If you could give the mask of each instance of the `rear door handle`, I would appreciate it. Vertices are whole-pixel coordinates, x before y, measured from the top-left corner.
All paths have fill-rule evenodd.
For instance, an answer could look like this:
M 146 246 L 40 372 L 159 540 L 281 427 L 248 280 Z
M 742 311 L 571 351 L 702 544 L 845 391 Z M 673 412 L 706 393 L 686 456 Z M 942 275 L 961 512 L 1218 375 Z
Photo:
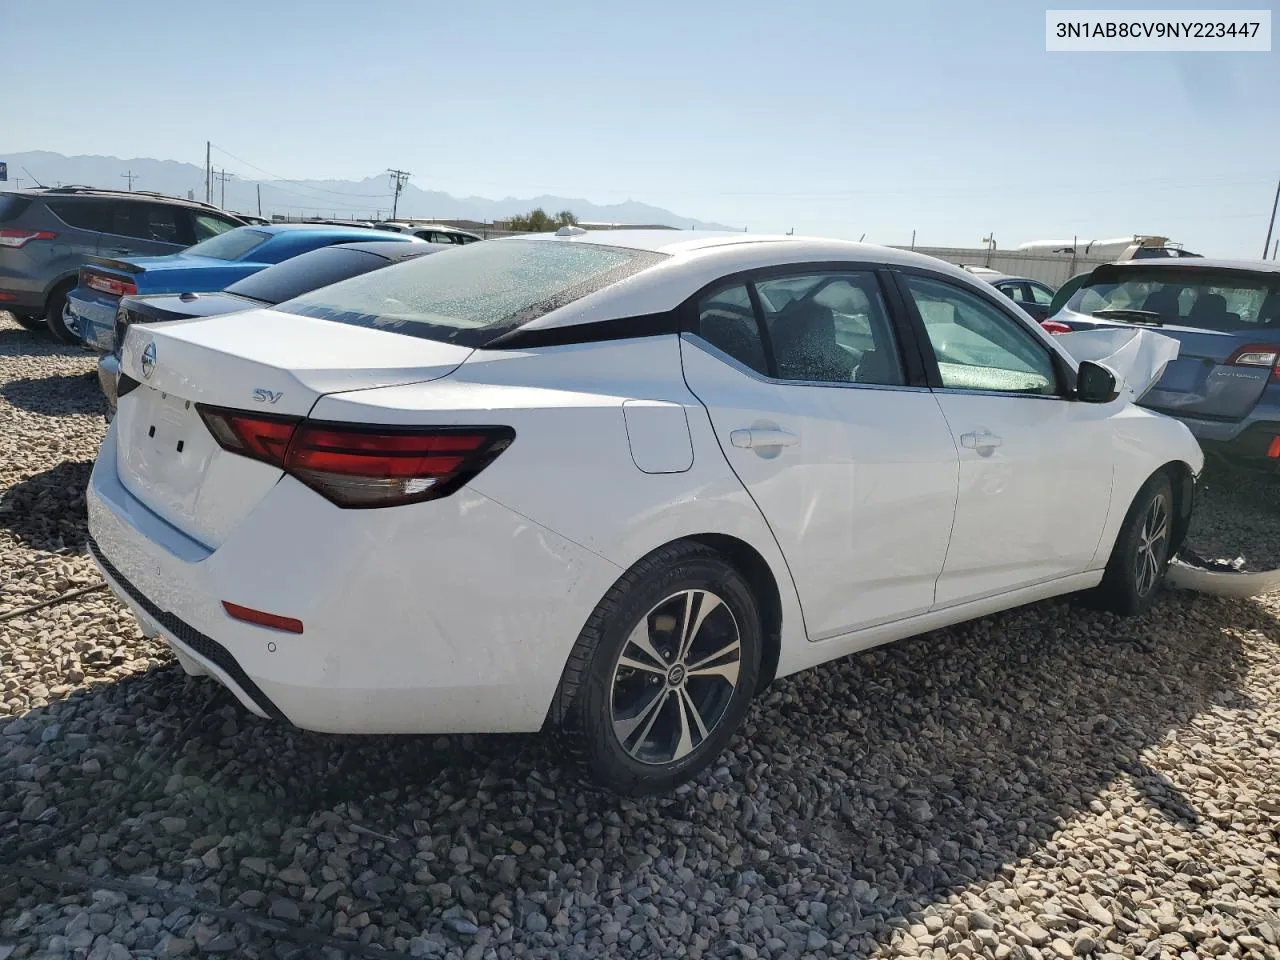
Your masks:
M 795 445 L 799 440 L 798 436 L 787 431 L 779 429 L 750 428 L 733 430 L 730 435 L 731 444 L 735 447 L 746 449 L 775 448 Z
M 960 435 L 960 440 L 963 447 L 981 452 L 992 450 L 1002 445 L 1003 439 L 985 430 L 979 430 Z

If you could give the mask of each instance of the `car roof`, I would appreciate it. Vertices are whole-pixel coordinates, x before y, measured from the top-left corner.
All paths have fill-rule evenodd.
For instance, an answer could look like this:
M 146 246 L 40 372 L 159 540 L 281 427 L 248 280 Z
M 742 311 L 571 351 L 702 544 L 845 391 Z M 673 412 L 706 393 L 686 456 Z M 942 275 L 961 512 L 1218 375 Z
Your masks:
M 457 249 L 457 245 L 426 242 L 401 242 L 381 240 L 377 241 L 362 241 L 337 244 L 322 249 L 346 249 L 369 253 L 394 261 L 443 251 Z
M 1280 273 L 1280 261 L 1272 260 L 1260 260 L 1177 257 L 1175 258 L 1142 258 L 1099 265 L 1094 270 L 1105 268 L 1112 270 L 1164 270 L 1168 269 L 1189 270 L 1219 270 L 1258 273 Z
M 778 265 L 820 264 L 832 261 L 921 268 L 956 280 L 974 290 L 991 289 L 985 281 L 948 262 L 916 252 L 844 240 L 796 236 L 703 231 L 647 230 L 582 231 L 566 235 L 528 234 L 486 241 L 486 245 L 527 242 L 571 244 L 628 249 L 665 255 L 659 263 L 530 321 L 523 329 L 532 330 L 575 325 L 628 316 L 636 316 L 670 310 L 699 289 L 739 272 Z
M 29 196 L 35 198 L 74 198 L 79 197 L 94 198 L 133 199 L 131 200 L 169 203 L 223 214 L 235 218 L 243 216 L 200 201 L 149 191 L 126 191 L 77 185 L 67 185 L 59 187 L 39 187 L 17 192 L 21 196 Z
M 275 223 L 271 224 L 247 224 L 244 228 L 273 236 L 294 232 L 304 232 L 339 235 L 350 235 L 354 233 L 368 233 L 372 241 L 379 240 L 386 242 L 397 242 L 388 239 L 393 235 L 388 231 L 380 231 L 373 228 L 356 225 L 342 225 L 315 223 Z

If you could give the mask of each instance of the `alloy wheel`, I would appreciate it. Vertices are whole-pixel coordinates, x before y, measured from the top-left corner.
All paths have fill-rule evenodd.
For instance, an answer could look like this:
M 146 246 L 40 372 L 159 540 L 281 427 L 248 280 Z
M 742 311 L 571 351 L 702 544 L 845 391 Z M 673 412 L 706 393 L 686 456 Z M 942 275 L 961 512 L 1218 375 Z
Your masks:
M 1135 562 L 1135 587 L 1139 596 L 1145 596 L 1155 588 L 1166 557 L 1169 543 L 1169 506 L 1164 494 L 1157 494 L 1147 508 L 1139 530 Z
M 610 693 L 611 719 L 616 740 L 631 758 L 644 764 L 663 765 L 684 759 L 706 741 L 723 717 L 738 686 L 742 652 L 740 628 L 725 601 L 706 589 L 687 589 L 672 595 L 658 603 L 640 620 L 624 644 L 614 669 Z

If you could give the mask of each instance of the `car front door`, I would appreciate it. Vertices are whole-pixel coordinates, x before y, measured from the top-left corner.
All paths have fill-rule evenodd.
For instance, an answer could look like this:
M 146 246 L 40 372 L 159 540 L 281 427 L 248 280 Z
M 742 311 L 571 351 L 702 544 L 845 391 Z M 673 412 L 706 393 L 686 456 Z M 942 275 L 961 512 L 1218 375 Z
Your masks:
M 956 498 L 958 463 L 955 445 L 935 397 L 927 388 L 918 348 L 903 344 L 903 334 L 890 315 L 880 276 L 873 268 L 799 266 L 788 272 L 749 276 L 709 290 L 688 313 L 681 348 L 686 382 L 708 411 L 723 453 L 769 524 L 785 556 L 798 591 L 810 640 L 822 640 L 928 611 L 934 604 L 934 585 L 943 568 Z
M 937 606 L 941 608 L 1084 572 L 1097 550 L 1110 503 L 1113 468 L 1113 419 L 1123 407 L 1123 400 L 1101 405 L 1069 400 L 1063 369 L 1050 348 L 1021 320 L 997 305 L 995 300 L 947 279 L 923 273 L 898 273 L 903 296 L 914 309 L 920 337 L 928 346 L 925 363 L 960 456 L 959 490 L 954 525 L 944 568 L 937 586 Z

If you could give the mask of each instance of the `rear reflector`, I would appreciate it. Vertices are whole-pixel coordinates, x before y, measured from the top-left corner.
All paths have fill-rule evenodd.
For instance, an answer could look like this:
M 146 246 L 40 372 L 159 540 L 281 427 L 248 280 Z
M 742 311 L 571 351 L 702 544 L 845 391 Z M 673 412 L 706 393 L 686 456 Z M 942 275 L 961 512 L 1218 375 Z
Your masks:
M 1275 459 L 1280 457 L 1280 436 L 1276 436 L 1273 440 L 1268 450 L 1267 457 Z
M 228 451 L 275 465 L 343 508 L 382 507 L 445 497 L 467 483 L 512 443 L 514 430 L 501 426 L 476 426 L 405 428 L 310 422 L 293 418 L 262 415 L 197 405 L 198 411 L 219 445 Z
M 58 234 L 48 231 L 38 231 L 10 228 L 0 229 L 0 247 L 19 248 L 34 240 L 54 240 Z
M 0 292 L 0 302 L 7 302 L 17 300 L 17 293 Z
M 222 604 L 227 614 L 235 619 L 261 626 L 301 635 L 304 631 L 303 622 L 297 618 L 286 617 L 261 611 L 229 602 L 224 600 Z
M 80 282 L 88 288 L 117 297 L 136 294 L 137 288 L 134 282 L 99 273 L 88 269 L 82 269 L 80 276 Z

